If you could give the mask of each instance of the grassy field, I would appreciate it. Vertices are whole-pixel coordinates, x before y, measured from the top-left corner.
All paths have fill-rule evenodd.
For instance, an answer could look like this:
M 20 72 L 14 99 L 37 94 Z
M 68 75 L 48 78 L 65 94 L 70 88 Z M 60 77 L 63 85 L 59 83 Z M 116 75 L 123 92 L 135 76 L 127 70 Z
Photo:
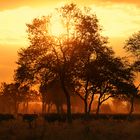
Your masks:
M 140 120 L 135 120 L 131 121 L 125 120 L 114 120 L 110 119 L 106 120 L 103 119 L 86 121 L 80 120 L 74 120 L 72 124 L 57 121 L 52 123 L 49 123 L 43 120 L 41 116 L 32 124 L 32 128 L 30 128 L 28 123 L 22 120 L 22 118 L 18 118 L 15 120 L 5 121 L 1 121 L 0 124 L 0 140 L 119 140 L 140 140 Z

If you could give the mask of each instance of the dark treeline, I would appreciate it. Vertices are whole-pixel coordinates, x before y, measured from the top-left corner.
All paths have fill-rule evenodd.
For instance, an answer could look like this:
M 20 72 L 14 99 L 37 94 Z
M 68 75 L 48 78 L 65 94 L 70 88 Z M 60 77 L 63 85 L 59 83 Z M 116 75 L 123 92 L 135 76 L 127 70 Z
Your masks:
M 131 106 L 129 114 L 132 114 L 134 99 L 139 98 L 138 89 L 140 87 L 134 85 L 135 73 L 140 71 L 140 32 L 139 32 L 128 39 L 124 47 L 128 52 L 132 52 L 134 61 L 130 63 L 128 58 L 115 57 L 115 52 L 108 45 L 108 39 L 100 34 L 102 30 L 95 14 L 91 13 L 90 8 L 84 8 L 81 10 L 76 4 L 69 4 L 56 9 L 58 15 L 65 29 L 66 33 L 59 36 L 55 36 L 49 33 L 49 29 L 51 25 L 51 16 L 44 16 L 40 18 L 35 18 L 31 24 L 27 24 L 27 30 L 29 42 L 29 46 L 26 48 L 22 48 L 18 53 L 17 68 L 14 75 L 14 82 L 9 84 L 3 83 L 1 87 L 1 98 L 6 96 L 10 101 L 16 114 L 18 111 L 19 104 L 24 101 L 26 107 L 28 106 L 28 102 L 42 100 L 42 113 L 46 113 L 46 106 L 55 103 L 59 113 L 62 111 L 61 104 L 66 104 L 67 108 L 67 119 L 70 123 L 72 121 L 71 108 L 71 98 L 79 96 L 79 100 L 83 101 L 85 116 L 89 116 L 95 96 L 98 95 L 98 103 L 96 111 L 96 115 L 99 115 L 101 105 L 110 98 L 116 98 L 122 100 L 126 100 L 130 102 Z M 56 98 L 53 100 L 49 99 L 48 92 L 52 93 L 52 97 Z

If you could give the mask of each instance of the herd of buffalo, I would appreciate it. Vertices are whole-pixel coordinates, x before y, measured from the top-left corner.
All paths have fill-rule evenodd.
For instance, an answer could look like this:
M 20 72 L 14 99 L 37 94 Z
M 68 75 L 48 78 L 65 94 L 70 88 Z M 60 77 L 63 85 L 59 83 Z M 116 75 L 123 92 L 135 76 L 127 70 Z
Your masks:
M 29 122 L 27 123 L 31 123 L 35 121 L 39 118 L 43 118 L 43 120 L 49 123 L 52 123 L 57 121 L 60 122 L 66 122 L 67 120 L 67 115 L 65 114 L 60 114 L 53 113 L 49 114 L 19 114 L 15 115 L 11 114 L 0 114 L 0 122 L 5 121 L 16 120 L 20 118 L 24 121 Z M 97 117 L 95 114 L 90 114 L 88 117 L 88 120 L 100 119 L 104 119 L 121 120 L 126 120 L 130 119 L 133 120 L 140 119 L 140 115 L 139 114 L 135 114 L 131 116 L 128 116 L 128 114 L 99 114 L 101 115 Z M 85 116 L 85 114 L 79 113 L 74 113 L 76 114 L 72 114 L 72 119 L 75 120 L 82 120 L 87 119 Z

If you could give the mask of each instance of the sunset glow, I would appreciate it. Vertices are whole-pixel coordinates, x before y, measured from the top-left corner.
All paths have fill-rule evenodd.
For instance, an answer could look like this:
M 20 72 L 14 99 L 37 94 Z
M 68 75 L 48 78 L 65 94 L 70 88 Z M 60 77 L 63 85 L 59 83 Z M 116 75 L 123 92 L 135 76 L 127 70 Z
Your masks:
M 59 16 L 57 15 L 55 15 L 51 20 L 50 30 L 50 34 L 54 35 L 52 36 L 57 36 L 57 37 L 62 35 L 63 34 L 67 33 L 66 32 L 66 31 L 63 25 L 60 20 Z
M 15 0 L 15 2 L 11 3 L 7 1 L 0 2 L 0 5 L 4 6 L 0 7 L 0 20 L 1 18 L 0 27 L 0 67 L 3 67 L 0 71 L 0 77 L 2 77 L 3 77 L 3 74 L 4 70 L 7 76 L 5 77 L 11 77 L 12 78 L 4 78 L 7 82 L 8 80 L 13 78 L 9 75 L 14 72 L 15 66 L 15 62 L 17 57 L 16 53 L 19 48 L 23 47 L 27 47 L 28 45 L 27 35 L 26 30 L 27 30 L 26 23 L 31 23 L 32 21 L 35 17 L 39 17 L 50 14 L 54 9 L 55 8 L 62 4 L 62 1 L 58 2 L 59 1 L 50 2 L 46 2 L 43 0 L 34 2 L 34 1 L 27 2 L 27 1 L 19 3 Z M 114 49 L 118 55 L 123 54 L 122 52 L 122 48 L 124 44 L 124 42 L 130 35 L 139 30 L 140 26 L 140 12 L 139 3 L 138 1 L 134 2 L 126 1 L 123 3 L 115 1 L 99 2 L 95 0 L 96 1 L 83 2 L 82 0 L 78 0 L 74 2 L 77 4 L 91 7 L 92 11 L 96 14 L 100 24 L 102 28 L 103 29 L 102 34 L 109 37 L 109 41 L 111 46 L 113 46 Z M 55 35 L 57 36 L 65 32 L 61 24 L 55 19 L 53 22 L 52 27 L 50 32 Z M 8 64 L 3 62 L 4 59 L 6 63 L 6 61 L 8 55 L 10 57 L 8 63 Z M 15 55 L 11 55 L 9 51 L 6 50 L 11 50 L 13 51 Z M 2 79 L 0 78 L 0 81 L 3 81 L 3 78 Z M 67 2 L 68 1 L 63 1 L 63 3 Z M 7 70 L 7 67 L 11 68 Z
M 90 140 L 97 139 L 102 140 L 106 139 L 133 140 L 140 139 L 140 46 L 140 0 L 48 0 L 0 0 L 0 125 L 0 139 L 17 140 L 30 140 L 34 139 L 43 140 L 63 140 L 67 139 L 78 140 Z

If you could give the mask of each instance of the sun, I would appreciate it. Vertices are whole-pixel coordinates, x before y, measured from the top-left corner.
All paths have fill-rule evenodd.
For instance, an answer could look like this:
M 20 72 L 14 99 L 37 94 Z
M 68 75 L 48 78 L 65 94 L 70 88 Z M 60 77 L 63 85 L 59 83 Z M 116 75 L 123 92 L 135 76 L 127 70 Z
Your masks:
M 65 33 L 65 30 L 61 23 L 57 22 L 53 22 L 53 24 L 51 26 L 50 33 L 54 36 L 60 36 Z
M 60 17 L 56 15 L 52 17 L 50 27 L 50 34 L 57 37 L 62 35 L 66 33 L 66 30 L 61 22 L 60 18 L 58 18 Z

